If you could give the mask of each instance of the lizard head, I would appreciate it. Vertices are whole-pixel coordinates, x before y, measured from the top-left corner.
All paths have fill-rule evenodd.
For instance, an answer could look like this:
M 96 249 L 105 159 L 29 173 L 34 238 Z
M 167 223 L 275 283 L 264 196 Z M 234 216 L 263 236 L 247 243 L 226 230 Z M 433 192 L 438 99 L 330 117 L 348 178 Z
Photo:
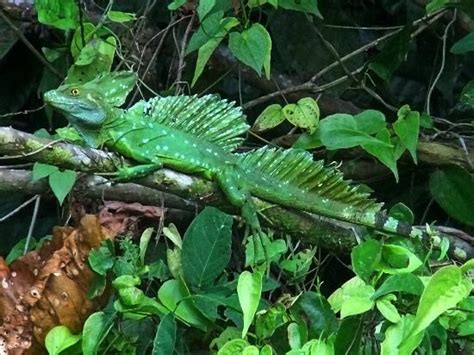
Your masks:
M 89 145 L 94 146 L 98 145 L 99 130 L 110 120 L 115 119 L 114 108 L 123 105 L 128 94 L 134 87 L 136 80 L 136 73 L 123 71 L 121 72 L 109 73 L 98 77 L 93 80 L 83 84 L 65 84 L 56 89 L 46 92 L 44 96 L 44 102 L 65 115 L 68 120 L 80 133 Z

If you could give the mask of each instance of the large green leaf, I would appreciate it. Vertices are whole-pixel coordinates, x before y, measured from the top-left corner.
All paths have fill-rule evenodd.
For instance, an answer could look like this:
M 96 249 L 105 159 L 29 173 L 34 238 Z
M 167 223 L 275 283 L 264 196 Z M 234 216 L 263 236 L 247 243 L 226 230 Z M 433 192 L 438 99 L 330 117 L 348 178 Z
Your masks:
M 76 172 L 70 170 L 60 171 L 58 170 L 49 175 L 49 183 L 52 190 L 61 205 L 67 195 L 72 189 L 75 183 L 77 174 Z
M 170 312 L 174 312 L 176 316 L 183 321 L 192 325 L 201 330 L 206 331 L 209 325 L 209 321 L 202 315 L 192 302 L 189 292 L 181 281 L 175 280 L 167 280 L 160 288 L 158 292 L 158 298 L 161 302 Z
M 231 249 L 231 235 L 232 217 L 223 213 L 216 208 L 208 207 L 196 217 L 186 232 L 183 243 L 181 260 L 185 280 L 189 283 L 199 287 L 210 283 L 218 277 L 227 265 L 230 259 Z
M 375 270 L 382 257 L 382 252 L 383 244 L 376 240 L 371 239 L 364 242 L 353 249 L 351 255 L 352 263 L 355 273 L 362 279 L 367 282 L 369 281 L 369 278 Z
M 371 136 L 365 132 L 358 129 L 356 121 L 353 116 L 346 114 L 334 114 L 323 119 L 320 123 L 320 138 L 323 145 L 332 150 L 335 149 L 351 148 L 360 145 L 370 145 L 375 148 L 380 147 L 392 148 L 391 144 L 387 142 Z
M 453 265 L 449 265 L 440 269 L 432 276 L 425 289 L 421 297 L 413 325 L 409 333 L 405 338 L 400 347 L 410 343 L 411 339 L 424 330 L 438 317 L 447 310 L 453 308 L 462 300 L 468 297 L 472 290 L 472 282 L 469 277 L 464 275 L 460 267 Z
M 160 322 L 157 328 L 153 344 L 152 355 L 164 355 L 173 354 L 175 346 L 176 338 L 177 326 L 174 317 L 173 313 L 170 312 L 161 318 Z
M 47 350 L 50 355 L 57 355 L 61 353 L 65 349 L 69 348 L 75 344 L 81 339 L 81 335 L 75 335 L 71 333 L 69 329 L 65 326 L 60 325 L 53 328 L 49 331 L 45 339 L 45 345 Z
M 368 134 L 376 134 L 381 130 L 386 127 L 385 116 L 382 112 L 375 110 L 370 109 L 362 112 L 354 116 L 358 130 L 359 130 Z
M 108 314 L 101 312 L 96 312 L 89 316 L 84 325 L 83 329 L 82 346 L 82 350 L 84 355 L 97 355 L 100 344 L 112 328 L 116 313 Z
M 209 38 L 206 42 L 199 46 L 198 57 L 196 63 L 195 71 L 193 77 L 191 86 L 195 86 L 194 85 L 202 73 L 207 62 L 214 51 L 227 34 L 230 29 L 238 25 L 239 21 L 233 17 L 228 17 L 230 18 L 225 18 L 218 22 L 218 26 L 212 29 L 213 33 L 211 38 Z M 190 45 L 194 46 L 199 44 L 201 40 L 207 38 L 208 35 L 202 36 L 197 38 L 194 43 L 190 43 L 189 48 L 194 48 Z M 213 14 L 208 17 L 214 17 L 214 14 Z M 204 26 L 205 24 L 200 25 Z M 196 33 L 199 34 L 199 31 Z
M 411 37 L 411 33 L 412 29 L 411 25 L 407 25 L 404 29 L 387 42 L 380 53 L 373 58 L 368 67 L 377 74 L 382 80 L 389 81 L 393 73 L 405 59 L 409 48 Z
M 314 99 L 309 97 L 301 98 L 296 104 L 287 104 L 284 108 L 283 106 L 282 112 L 288 121 L 295 126 L 300 128 L 307 129 L 309 133 L 313 133 L 315 131 L 319 121 L 320 113 L 319 107 L 317 103 Z
M 222 35 L 218 34 L 224 30 L 224 24 L 221 20 L 223 19 L 224 13 L 223 11 L 214 12 L 205 18 L 201 23 L 198 29 L 192 36 L 187 46 L 185 54 L 188 54 L 202 47 L 204 44 L 213 39 L 222 39 Z
M 322 16 L 318 8 L 318 0 L 278 0 L 278 6 L 285 9 L 298 11 L 310 13 L 322 18 Z
M 253 131 L 259 132 L 267 130 L 275 127 L 282 123 L 285 119 L 282 110 L 282 106 L 279 104 L 273 104 L 266 107 L 260 114 L 257 118 L 252 128 Z
M 79 23 L 79 10 L 76 0 L 36 0 L 35 4 L 38 14 L 38 18 L 39 22 L 64 30 L 75 30 Z
M 455 43 L 454 44 L 450 49 L 451 53 L 456 54 L 463 54 L 472 51 L 474 51 L 474 32 L 471 32 L 461 39 Z
M 290 312 L 297 321 L 307 323 L 308 331 L 308 336 L 310 339 L 321 338 L 325 338 L 337 331 L 338 325 L 336 317 L 331 308 L 331 306 L 324 296 L 318 293 L 312 292 L 304 292 L 298 299 L 296 303 L 290 308 Z
M 244 325 L 242 331 L 242 338 L 245 337 L 252 322 L 258 307 L 262 290 L 263 278 L 262 274 L 258 271 L 253 273 L 245 271 L 240 274 L 238 281 L 237 290 L 239 300 L 243 313 Z
M 433 173 L 430 179 L 430 190 L 437 203 L 452 217 L 470 226 L 474 226 L 474 177 L 469 174 L 466 170 L 458 166 L 450 166 L 437 171 Z
M 399 178 L 397 166 L 397 161 L 395 152 L 393 148 L 387 146 L 383 146 L 379 144 L 368 143 L 368 144 L 361 145 L 363 149 L 375 157 L 391 170 L 394 175 L 397 182 L 398 182 Z M 381 141 L 385 142 L 388 144 L 392 142 L 390 137 L 390 133 L 386 127 L 376 134 L 376 138 Z
M 202 21 L 206 16 L 206 15 L 210 13 L 212 9 L 215 5 L 216 4 L 216 0 L 200 0 L 197 9 L 198 15 L 200 20 Z
M 253 69 L 260 75 L 263 67 L 271 54 L 272 43 L 271 38 L 265 27 L 257 23 L 255 23 L 248 29 L 241 32 L 242 33 L 234 32 L 230 33 L 229 38 L 229 47 L 237 59 L 243 63 L 249 66 Z M 266 77 L 269 78 L 269 72 L 266 67 Z
M 416 152 L 417 152 L 418 139 L 420 123 L 420 116 L 419 112 L 411 111 L 408 105 L 404 105 L 398 112 L 398 117 L 397 121 L 393 125 L 395 132 L 400 139 L 401 143 L 407 148 L 416 164 L 417 158 Z
M 396 292 L 401 292 L 416 295 L 421 295 L 423 291 L 424 287 L 422 281 L 418 277 L 411 273 L 402 273 L 389 276 L 376 291 L 373 296 L 374 299 L 389 293 Z

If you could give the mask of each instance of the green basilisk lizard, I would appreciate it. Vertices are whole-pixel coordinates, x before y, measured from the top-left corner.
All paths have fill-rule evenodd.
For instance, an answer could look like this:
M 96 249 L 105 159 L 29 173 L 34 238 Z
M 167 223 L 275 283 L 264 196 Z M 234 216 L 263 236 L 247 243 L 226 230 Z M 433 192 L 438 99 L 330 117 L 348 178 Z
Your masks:
M 314 161 L 308 152 L 292 149 L 278 149 L 267 147 L 241 154 L 232 153 L 243 141 L 242 135 L 249 129 L 241 109 L 213 95 L 156 97 L 148 101 L 139 101 L 127 110 L 119 108 L 135 85 L 136 77 L 135 73 L 122 71 L 104 75 L 84 84 L 67 84 L 44 94 L 44 101 L 64 114 L 74 128 L 78 130 L 88 145 L 95 147 L 104 145 L 110 149 L 136 161 L 139 165 L 120 169 L 119 177 L 125 179 L 148 174 L 164 166 L 186 173 L 195 173 L 217 182 L 231 204 L 241 209 L 243 218 L 253 227 L 259 228 L 257 211 L 252 201 L 252 196 L 280 205 L 366 226 L 382 231 L 418 238 L 427 238 L 426 232 L 387 216 L 381 210 L 382 205 L 376 202 L 356 186 L 352 186 L 343 180 L 341 173 L 333 167 L 325 167 L 322 161 Z

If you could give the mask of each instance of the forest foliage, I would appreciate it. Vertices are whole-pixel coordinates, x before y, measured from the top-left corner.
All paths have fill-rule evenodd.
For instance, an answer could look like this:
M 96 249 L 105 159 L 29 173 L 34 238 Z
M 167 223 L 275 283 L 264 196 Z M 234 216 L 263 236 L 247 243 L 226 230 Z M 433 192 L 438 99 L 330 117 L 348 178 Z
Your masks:
M 474 6 L 470 0 L 398 0 L 394 1 L 344 0 L 235 0 L 114 1 L 36 0 L 34 6 L 0 5 L 0 198 L 0 223 L 3 238 L 0 271 L 5 286 L 0 297 L 0 348 L 7 349 L 69 353 L 171 354 L 176 353 L 261 354 L 430 354 L 473 353 L 474 303 L 472 289 L 474 206 Z M 306 215 L 259 201 L 263 223 L 268 222 L 261 234 L 251 234 L 213 185 L 199 178 L 170 173 L 122 185 L 108 185 L 102 177 L 110 177 L 124 160 L 111 152 L 92 151 L 66 120 L 41 102 L 44 93 L 64 83 L 84 83 L 113 70 L 135 71 L 140 79 L 124 106 L 156 96 L 214 93 L 239 103 L 252 126 L 242 151 L 266 145 L 303 149 L 333 165 L 384 203 L 389 215 L 407 223 L 424 226 L 432 236 L 429 244 Z M 180 188 L 180 180 L 188 178 L 192 188 Z M 158 189 L 181 196 L 162 195 Z M 451 237 L 440 239 L 436 230 Z

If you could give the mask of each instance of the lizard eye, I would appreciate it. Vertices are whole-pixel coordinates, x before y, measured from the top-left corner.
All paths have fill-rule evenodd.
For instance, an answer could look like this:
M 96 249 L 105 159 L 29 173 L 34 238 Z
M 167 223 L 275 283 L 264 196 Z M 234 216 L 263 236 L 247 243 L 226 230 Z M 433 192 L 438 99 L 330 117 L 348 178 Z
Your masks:
M 79 89 L 75 88 L 72 88 L 70 92 L 72 96 L 78 96 L 80 93 Z

